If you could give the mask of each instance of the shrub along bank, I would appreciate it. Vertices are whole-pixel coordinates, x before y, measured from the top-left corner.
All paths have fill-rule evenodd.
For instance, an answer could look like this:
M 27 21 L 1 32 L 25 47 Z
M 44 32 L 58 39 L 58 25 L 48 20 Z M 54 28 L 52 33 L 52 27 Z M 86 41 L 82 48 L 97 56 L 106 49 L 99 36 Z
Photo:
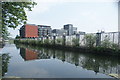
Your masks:
M 14 44 L 23 44 L 32 46 L 45 47 L 55 49 L 59 49 L 73 51 L 85 53 L 89 53 L 93 54 L 104 55 L 120 56 L 120 48 L 119 50 L 118 45 L 110 43 L 108 42 L 110 41 L 104 40 L 103 43 L 102 41 L 100 46 L 94 46 L 95 40 L 94 42 L 94 37 L 88 36 L 86 36 L 88 40 L 88 42 L 86 42 L 86 46 L 80 46 L 79 42 L 78 44 L 78 39 L 74 39 L 72 40 L 73 44 L 72 46 L 66 45 L 65 44 L 64 40 L 62 39 L 56 39 L 56 42 L 55 40 L 45 39 L 44 41 L 42 40 L 29 40 L 31 39 L 21 40 L 20 39 L 18 40 L 13 41 L 16 43 Z

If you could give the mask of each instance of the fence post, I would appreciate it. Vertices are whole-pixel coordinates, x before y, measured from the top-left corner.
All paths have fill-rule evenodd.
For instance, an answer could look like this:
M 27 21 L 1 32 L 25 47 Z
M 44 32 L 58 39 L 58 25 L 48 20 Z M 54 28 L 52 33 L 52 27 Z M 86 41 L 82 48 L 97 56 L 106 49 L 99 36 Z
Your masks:
M 80 41 L 79 37 L 80 39 L 80 34 L 76 34 L 76 38 L 78 41 L 78 45 L 76 46 L 79 46 L 79 41 Z
M 114 35 L 115 33 L 113 31 L 113 43 L 115 43 L 114 40 Z
M 67 45 L 66 44 L 66 37 L 67 36 L 63 35 L 63 46 Z
M 49 39 L 49 36 L 47 35 L 46 39 Z
M 100 46 L 101 44 L 101 33 L 96 33 L 96 46 Z
M 43 37 L 41 37 L 41 41 L 43 45 Z
M 55 45 L 56 35 L 53 36 L 53 42 L 54 40 L 53 44 Z

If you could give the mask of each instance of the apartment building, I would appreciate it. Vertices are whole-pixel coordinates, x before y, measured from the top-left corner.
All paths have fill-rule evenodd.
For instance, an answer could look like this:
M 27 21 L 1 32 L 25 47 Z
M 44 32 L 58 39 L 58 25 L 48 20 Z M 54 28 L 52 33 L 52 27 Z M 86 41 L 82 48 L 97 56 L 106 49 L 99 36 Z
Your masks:
M 27 25 L 23 25 L 20 29 L 20 37 L 23 38 L 38 38 L 38 26 L 33 24 L 25 24 Z

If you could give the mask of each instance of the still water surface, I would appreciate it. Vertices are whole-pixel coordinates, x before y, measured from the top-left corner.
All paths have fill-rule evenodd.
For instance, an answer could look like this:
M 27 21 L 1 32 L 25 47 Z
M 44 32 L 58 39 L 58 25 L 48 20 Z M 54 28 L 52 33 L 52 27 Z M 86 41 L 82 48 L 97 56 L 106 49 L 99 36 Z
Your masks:
M 3 50 L 3 53 L 9 53 L 9 56 L 11 56 L 10 60 L 7 67 L 7 71 L 4 76 L 5 77 L 13 76 L 25 78 L 112 78 L 107 74 L 114 73 L 118 73 L 118 72 L 117 68 L 120 64 L 116 58 L 105 56 L 101 56 L 90 54 L 78 53 L 65 51 L 59 50 L 50 49 L 46 48 L 34 47 L 20 45 L 10 44 L 6 44 L 6 45 Z

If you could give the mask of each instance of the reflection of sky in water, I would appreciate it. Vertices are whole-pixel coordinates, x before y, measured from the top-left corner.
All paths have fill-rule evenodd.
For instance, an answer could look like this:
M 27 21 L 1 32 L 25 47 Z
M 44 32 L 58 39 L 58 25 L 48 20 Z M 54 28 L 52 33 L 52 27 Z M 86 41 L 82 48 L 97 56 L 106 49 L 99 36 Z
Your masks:
M 8 65 L 8 71 L 6 75 L 7 76 L 14 76 L 26 78 L 66 78 L 64 77 L 71 78 L 102 78 L 100 77 L 106 78 L 110 78 L 110 77 L 104 74 L 98 73 L 97 74 L 93 71 L 91 70 L 83 69 L 83 68 L 79 66 L 77 67 L 74 65 L 67 62 L 62 62 L 61 60 L 55 59 L 40 59 L 36 60 L 24 61 L 22 57 L 21 57 L 19 53 L 20 53 L 20 50 L 17 50 L 15 46 L 14 45 L 10 45 L 10 46 L 4 48 L 2 52 L 9 53 L 11 54 L 9 55 L 13 57 L 10 59 L 9 67 Z

